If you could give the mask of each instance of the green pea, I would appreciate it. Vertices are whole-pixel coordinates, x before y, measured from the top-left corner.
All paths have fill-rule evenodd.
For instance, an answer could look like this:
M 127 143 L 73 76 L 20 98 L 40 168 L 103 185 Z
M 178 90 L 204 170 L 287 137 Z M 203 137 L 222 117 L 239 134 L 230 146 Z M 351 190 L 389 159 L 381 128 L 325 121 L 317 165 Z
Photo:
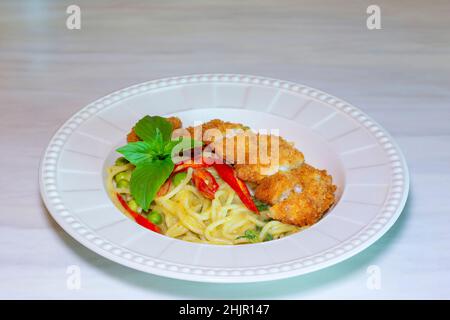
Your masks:
M 155 224 L 160 224 L 162 221 L 162 215 L 156 211 L 152 211 L 148 216 L 148 220 L 151 222 Z
M 126 180 L 122 180 L 124 179 L 120 180 L 116 183 L 116 187 L 119 188 L 128 188 L 129 186 L 129 182 Z
M 116 182 L 120 182 L 118 181 L 123 180 L 129 181 L 131 176 L 130 172 L 129 172 L 123 171 L 125 172 L 121 172 L 115 175 L 114 178 Z
M 118 157 L 120 158 L 116 159 L 115 164 L 116 166 L 120 166 L 125 165 L 129 163 L 129 161 L 123 157 Z
M 131 200 L 127 203 L 128 205 L 128 206 L 131 210 L 136 212 L 138 209 L 138 205 L 135 200 Z
M 179 172 L 181 173 L 177 173 L 173 178 L 173 180 L 174 186 L 180 185 L 179 184 L 186 178 L 187 174 L 186 172 Z

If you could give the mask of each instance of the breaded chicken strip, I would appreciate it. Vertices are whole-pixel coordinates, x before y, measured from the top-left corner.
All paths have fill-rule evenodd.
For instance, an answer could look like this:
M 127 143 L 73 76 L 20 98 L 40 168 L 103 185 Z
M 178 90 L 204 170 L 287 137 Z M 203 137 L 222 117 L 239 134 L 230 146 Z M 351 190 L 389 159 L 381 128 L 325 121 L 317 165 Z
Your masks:
M 180 119 L 177 117 L 169 117 L 165 119 L 172 124 L 172 125 L 173 131 L 182 127 L 182 123 Z M 130 132 L 127 136 L 127 142 L 136 142 L 141 140 L 137 135 L 134 130 L 134 128 L 132 128 Z
M 231 136 L 249 129 L 248 127 L 238 123 L 226 122 L 219 119 L 213 119 L 213 120 L 206 122 L 201 125 L 193 127 L 192 126 L 185 129 L 189 132 L 191 138 L 199 141 L 203 141 L 205 144 L 209 144 L 215 141 L 215 140 L 222 139 L 228 136 Z
M 287 171 L 298 167 L 302 165 L 304 161 L 304 155 L 291 144 L 281 137 L 273 135 L 256 134 L 249 132 L 245 132 L 244 134 L 240 134 L 233 137 L 224 139 L 215 143 L 215 152 L 229 163 L 234 164 L 234 168 L 238 177 L 246 182 L 257 183 L 267 176 L 274 174 L 279 171 Z
M 319 220 L 335 201 L 335 194 L 336 186 L 332 184 L 332 177 L 327 174 L 326 170 L 320 170 L 304 163 L 301 167 L 294 169 L 289 172 L 279 172 L 262 180 L 255 190 L 255 197 L 262 201 L 272 205 L 269 210 L 272 218 L 288 224 L 293 224 L 299 226 L 307 226 L 313 224 Z

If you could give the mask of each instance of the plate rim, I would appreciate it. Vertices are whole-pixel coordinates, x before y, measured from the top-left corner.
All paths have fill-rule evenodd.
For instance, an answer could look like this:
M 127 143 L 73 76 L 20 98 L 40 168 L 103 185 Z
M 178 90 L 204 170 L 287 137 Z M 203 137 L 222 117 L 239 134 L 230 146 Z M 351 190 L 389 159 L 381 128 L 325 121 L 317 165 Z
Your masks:
M 73 238 L 91 250 L 115 262 L 141 271 L 172 278 L 202 282 L 231 283 L 238 283 L 276 280 L 309 273 L 341 262 L 361 252 L 378 240 L 388 231 L 397 220 L 405 206 L 408 197 L 410 184 L 409 170 L 405 157 L 397 143 L 386 129 L 360 109 L 341 99 L 317 89 L 294 82 L 259 76 L 240 74 L 213 74 L 195 74 L 157 79 L 137 84 L 115 91 L 92 102 L 77 111 L 56 130 L 42 154 L 39 166 L 39 178 L 40 194 L 48 211 L 55 221 Z M 237 275 L 220 272 L 220 267 L 206 267 L 213 272 L 198 272 L 202 267 L 191 267 L 189 272 L 184 272 L 177 267 L 177 263 L 166 263 L 170 266 L 162 265 L 157 266 L 158 262 L 146 261 L 144 264 L 141 260 L 152 259 L 152 257 L 141 258 L 132 251 L 118 244 L 114 248 L 107 250 L 98 235 L 88 238 L 82 228 L 76 228 L 79 224 L 75 218 L 71 217 L 70 211 L 65 208 L 57 194 L 56 182 L 50 182 L 55 179 L 59 152 L 63 149 L 64 143 L 76 127 L 110 105 L 132 96 L 167 87 L 189 84 L 215 82 L 241 84 L 256 84 L 301 93 L 312 99 L 324 102 L 349 115 L 367 130 L 371 128 L 377 128 L 376 132 L 381 132 L 385 142 L 381 143 L 378 138 L 371 134 L 381 145 L 390 143 L 390 149 L 398 159 L 389 161 L 392 169 L 393 163 L 402 169 L 401 179 L 402 183 L 401 197 L 386 222 L 367 239 L 338 255 L 310 265 L 291 268 L 275 267 L 275 272 L 263 273 L 254 270 L 272 268 L 272 265 L 267 267 L 258 267 L 238 268 L 251 270 L 251 273 L 239 271 Z M 340 247 L 362 232 L 360 231 L 335 246 Z M 119 249 L 120 253 L 114 253 L 112 249 Z M 312 256 L 319 256 L 326 253 L 322 252 Z M 279 264 L 293 264 L 293 261 Z M 388 205 L 384 204 L 380 211 Z

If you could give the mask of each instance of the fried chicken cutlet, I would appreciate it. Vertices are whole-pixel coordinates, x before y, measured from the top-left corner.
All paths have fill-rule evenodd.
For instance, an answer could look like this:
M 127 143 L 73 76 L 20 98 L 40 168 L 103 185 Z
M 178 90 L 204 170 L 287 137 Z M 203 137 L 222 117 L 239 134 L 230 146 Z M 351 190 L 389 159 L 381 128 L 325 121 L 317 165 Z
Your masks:
M 203 135 L 203 141 L 214 149 L 215 154 L 234 167 L 237 177 L 255 187 L 255 197 L 271 206 L 269 210 L 271 218 L 289 224 L 300 226 L 308 226 L 318 221 L 334 202 L 336 186 L 332 185 L 332 177 L 324 170 L 319 170 L 304 162 L 304 156 L 302 152 L 295 148 L 293 144 L 278 136 L 255 133 L 243 125 L 215 119 L 202 125 L 203 134 L 206 130 L 215 129 L 218 135 Z M 187 130 L 193 135 L 195 128 L 191 127 Z
M 255 198 L 272 205 L 269 209 L 272 218 L 288 224 L 293 224 L 299 226 L 307 226 L 313 224 L 319 220 L 327 210 L 331 207 L 335 200 L 335 194 L 336 186 L 332 184 L 332 177 L 327 174 L 326 170 L 319 170 L 305 163 L 300 167 L 287 172 L 279 172 L 263 179 L 255 190 Z

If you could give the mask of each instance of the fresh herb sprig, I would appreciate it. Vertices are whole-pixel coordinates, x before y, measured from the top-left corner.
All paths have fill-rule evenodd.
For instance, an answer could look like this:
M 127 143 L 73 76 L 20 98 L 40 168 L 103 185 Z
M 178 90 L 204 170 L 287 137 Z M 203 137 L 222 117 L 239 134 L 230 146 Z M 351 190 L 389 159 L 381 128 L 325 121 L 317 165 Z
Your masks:
M 246 239 L 250 242 L 255 243 L 255 242 L 259 242 L 259 235 L 261 231 L 261 229 L 260 227 L 256 227 L 254 230 L 250 229 L 246 230 L 243 235 L 236 238 L 237 240 L 240 239 Z M 270 241 L 274 239 L 272 235 L 273 234 L 267 233 L 264 238 L 263 241 Z
M 253 230 L 249 229 L 244 232 L 244 235 L 238 237 L 235 239 L 246 239 L 250 241 L 251 242 L 256 242 L 258 237 L 258 233 L 260 233 L 256 230 Z
M 148 210 L 159 189 L 169 177 L 173 170 L 175 165 L 172 159 L 172 154 L 174 149 L 181 152 L 185 150 L 197 147 L 202 146 L 202 142 L 187 138 L 171 139 L 173 129 L 172 124 L 163 117 L 155 116 L 146 116 L 136 123 L 134 130 L 138 137 L 143 141 L 131 142 L 124 146 L 117 149 L 129 162 L 136 166 L 132 173 L 130 181 L 130 190 L 131 194 L 137 203 L 144 211 Z

